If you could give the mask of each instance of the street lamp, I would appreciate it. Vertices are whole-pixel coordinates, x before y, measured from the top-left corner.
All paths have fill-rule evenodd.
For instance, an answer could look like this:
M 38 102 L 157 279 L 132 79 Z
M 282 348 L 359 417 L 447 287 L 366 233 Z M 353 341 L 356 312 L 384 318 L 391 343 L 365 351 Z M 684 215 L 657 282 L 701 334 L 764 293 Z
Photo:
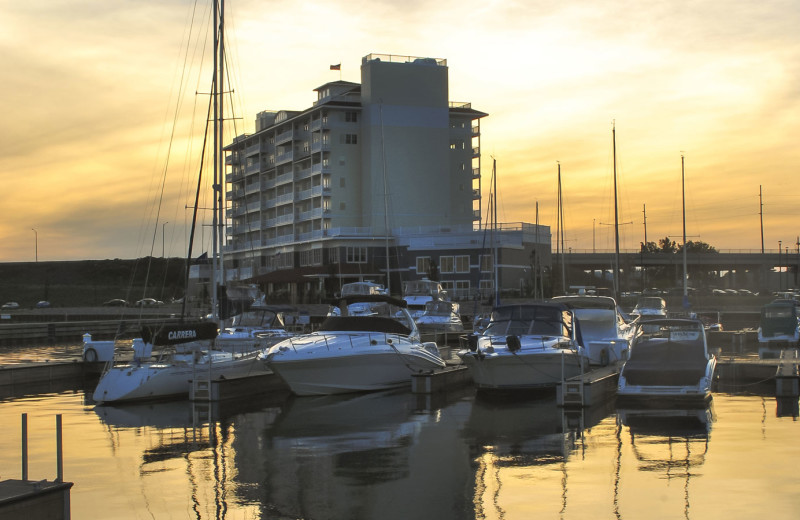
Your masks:
M 36 229 L 35 228 L 31 228 L 31 229 L 35 234 L 35 260 L 37 264 L 38 262 L 38 233 Z
M 162 224 L 162 258 L 166 257 L 165 256 L 165 227 L 169 222 L 167 221 Z
M 782 278 L 781 274 L 782 270 L 781 262 L 782 242 L 783 241 L 779 240 L 778 257 L 778 271 L 779 291 L 783 290 L 782 283 Z

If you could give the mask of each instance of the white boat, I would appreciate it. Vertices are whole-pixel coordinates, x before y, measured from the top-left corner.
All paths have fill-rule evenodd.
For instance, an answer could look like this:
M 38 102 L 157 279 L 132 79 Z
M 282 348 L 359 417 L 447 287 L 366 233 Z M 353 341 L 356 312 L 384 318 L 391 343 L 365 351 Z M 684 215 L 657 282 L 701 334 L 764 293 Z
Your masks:
M 212 322 L 201 322 L 193 324 L 166 325 L 157 329 L 143 328 L 143 337 L 133 341 L 134 356 L 131 362 L 110 365 L 102 375 L 93 394 L 93 399 L 97 404 L 184 397 L 189 397 L 192 381 L 200 378 L 210 380 L 225 379 L 266 374 L 266 370 L 258 358 L 258 351 L 253 351 L 239 354 L 211 349 L 211 343 L 217 334 L 217 324 Z M 160 350 L 154 359 L 152 356 L 154 346 Z M 175 352 L 179 346 L 183 353 Z
M 552 301 L 564 304 L 571 309 L 578 324 L 578 342 L 583 346 L 592 365 L 605 365 L 619 363 L 627 359 L 632 339 L 636 330 L 636 320 L 627 321 L 613 298 L 605 296 L 577 295 L 553 297 Z
M 759 358 L 776 358 L 780 356 L 781 350 L 788 348 L 797 348 L 800 343 L 800 322 L 796 301 L 789 299 L 778 299 L 762 307 L 761 311 L 760 324 L 758 330 Z
M 220 330 L 215 342 L 215 349 L 235 353 L 241 353 L 251 351 L 261 351 L 277 343 L 294 335 L 285 329 L 284 318 L 284 313 L 295 311 L 293 307 L 258 304 L 253 305 L 247 310 L 233 317 L 229 326 Z
M 347 283 L 343 285 L 341 290 L 340 297 L 344 298 L 371 295 L 389 295 L 383 285 L 368 281 Z M 351 316 L 359 315 L 364 316 L 374 315 L 370 302 L 357 301 L 348 305 L 348 314 Z M 329 315 L 340 315 L 339 307 L 333 306 L 330 310 Z
M 551 301 L 500 306 L 493 310 L 490 323 L 481 335 L 469 335 L 470 347 L 458 352 L 479 389 L 501 390 L 507 389 L 514 390 L 554 387 L 561 381 L 582 374 L 589 366 L 589 358 L 578 340 L 573 312 L 564 304 Z
M 338 300 L 339 314 L 328 316 L 316 332 L 295 337 L 276 344 L 264 353 L 264 363 L 284 381 L 296 395 L 320 395 L 381 390 L 410 385 L 412 374 L 424 373 L 446 367 L 434 343 L 422 343 L 417 328 L 406 307 L 405 302 L 385 295 L 355 295 Z M 368 303 L 372 311 L 371 315 L 351 315 L 348 308 L 355 303 Z
M 425 307 L 428 302 L 435 301 L 444 301 L 449 300 L 449 296 L 442 286 L 440 282 L 424 278 L 420 280 L 407 281 L 403 283 L 403 298 L 406 302 L 411 316 L 415 319 L 421 316 L 425 311 Z
M 462 320 L 459 313 L 460 307 L 458 303 L 449 301 L 436 300 L 426 303 L 425 310 L 422 315 L 414 319 L 419 330 L 422 339 L 433 341 L 439 343 L 446 343 L 452 340 L 457 341 L 459 336 L 464 333 L 464 328 Z
M 693 400 L 705 401 L 711 397 L 711 386 L 716 365 L 716 357 L 709 352 L 703 323 L 696 319 L 663 319 L 651 320 L 641 324 L 647 326 L 649 331 L 655 328 L 655 332 L 637 335 L 632 345 L 629 358 L 624 364 L 619 377 L 617 395 L 623 398 L 644 398 L 658 402 L 665 399 L 682 401 Z
M 631 312 L 631 315 L 636 316 L 640 316 L 644 319 L 667 317 L 666 304 L 663 298 L 652 296 L 644 296 L 639 298 L 635 307 Z

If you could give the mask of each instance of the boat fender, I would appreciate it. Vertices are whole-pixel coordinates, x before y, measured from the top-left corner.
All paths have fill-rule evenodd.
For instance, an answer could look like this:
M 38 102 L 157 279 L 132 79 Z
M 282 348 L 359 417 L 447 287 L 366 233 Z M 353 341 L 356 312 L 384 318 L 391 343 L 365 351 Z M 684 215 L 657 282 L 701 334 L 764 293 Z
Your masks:
M 520 340 L 518 336 L 509 336 L 506 338 L 506 342 L 508 350 L 512 352 L 516 352 L 521 349 L 521 345 Z
M 607 350 L 608 349 L 603 348 L 600 352 L 600 365 L 603 366 L 607 366 L 609 363 L 609 354 Z

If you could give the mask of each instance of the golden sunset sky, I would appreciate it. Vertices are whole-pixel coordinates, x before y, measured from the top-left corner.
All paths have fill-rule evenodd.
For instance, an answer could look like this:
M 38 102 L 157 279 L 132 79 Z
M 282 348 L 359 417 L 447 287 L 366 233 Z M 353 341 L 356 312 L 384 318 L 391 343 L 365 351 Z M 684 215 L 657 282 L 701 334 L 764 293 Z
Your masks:
M 236 121 L 228 136 L 253 131 L 255 113 L 264 110 L 301 110 L 313 105 L 316 87 L 340 77 L 328 66 L 341 62 L 341 79 L 359 83 L 361 57 L 373 53 L 442 58 L 448 61 L 451 101 L 467 102 L 490 115 L 481 121 L 484 184 L 490 180 L 492 157 L 497 161 L 500 221 L 535 222 L 538 201 L 540 223 L 556 228 L 557 162 L 561 162 L 566 244 L 575 251 L 613 248 L 614 201 L 611 128 L 616 121 L 621 248 L 637 249 L 646 229 L 650 242 L 668 236 L 681 243 L 681 153 L 685 155 L 687 236 L 722 249 L 761 250 L 759 186 L 763 193 L 764 246 L 775 251 L 780 240 L 794 252 L 800 229 L 800 3 L 796 0 L 595 1 L 491 0 L 270 2 L 228 0 L 226 27 Z M 199 158 L 199 138 L 210 86 L 210 67 L 197 57 L 208 53 L 209 2 L 126 0 L 0 0 L 0 97 L 3 109 L 0 130 L 0 208 L 0 261 L 34 261 L 37 244 L 39 261 L 185 255 L 191 200 Z M 207 226 L 194 249 L 195 256 L 209 247 Z

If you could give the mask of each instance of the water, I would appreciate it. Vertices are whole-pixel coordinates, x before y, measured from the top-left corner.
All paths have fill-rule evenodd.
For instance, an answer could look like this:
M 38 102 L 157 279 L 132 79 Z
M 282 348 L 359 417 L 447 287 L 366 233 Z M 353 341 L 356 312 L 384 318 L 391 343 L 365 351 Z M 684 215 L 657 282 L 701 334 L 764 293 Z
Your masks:
M 47 393 L 0 399 L 0 419 L 5 428 L 0 440 L 0 479 L 20 478 L 20 415 L 28 413 L 29 479 L 55 479 L 55 414 L 63 415 L 64 479 L 75 483 L 71 495 L 73 518 L 377 519 L 586 519 L 749 519 L 768 515 L 771 520 L 795 518 L 800 507 L 797 403 L 778 403 L 774 397 L 719 392 L 705 409 L 648 411 L 615 409 L 613 402 L 569 416 L 556 406 L 554 396 L 519 399 L 486 399 L 469 388 L 436 398 L 416 396 L 406 391 L 319 398 L 296 398 L 283 394 L 245 400 L 208 410 L 186 401 L 97 408 L 91 401 L 91 388 L 54 390 Z

